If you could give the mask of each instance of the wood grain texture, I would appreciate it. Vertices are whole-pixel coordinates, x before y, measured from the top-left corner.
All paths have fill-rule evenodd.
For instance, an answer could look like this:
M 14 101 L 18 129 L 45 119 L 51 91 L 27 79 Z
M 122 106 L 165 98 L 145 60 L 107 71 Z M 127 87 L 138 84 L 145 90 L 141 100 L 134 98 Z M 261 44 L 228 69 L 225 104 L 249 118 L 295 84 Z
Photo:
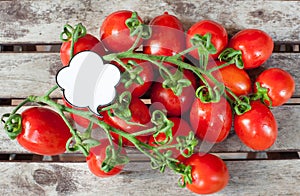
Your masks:
M 129 163 L 122 173 L 112 178 L 101 179 L 94 176 L 90 173 L 85 163 L 28 163 L 0 162 L 0 172 L 6 178 L 1 178 L 0 183 L 0 194 L 9 196 L 22 194 L 31 195 L 104 195 L 108 196 L 117 195 L 143 195 L 147 196 L 158 195 L 176 195 L 194 195 L 189 190 L 180 188 L 177 185 L 178 175 L 168 170 L 163 174 L 150 169 L 149 163 L 135 162 Z M 296 187 L 300 187 L 300 160 L 278 160 L 274 161 L 226 161 L 231 176 L 228 186 L 223 190 L 215 195 L 247 195 L 251 196 L 266 195 L 300 195 L 300 190 Z
M 1 84 L 0 91 L 0 98 L 23 98 L 33 94 L 34 95 L 42 95 L 47 92 L 50 88 L 56 84 L 56 80 L 55 77 L 58 70 L 62 67 L 58 53 L 0 53 L 0 80 Z M 55 95 L 58 97 L 59 94 Z
M 0 53 L 0 80 L 1 84 L 0 89 L 0 98 L 24 98 L 31 94 L 38 95 L 42 95 L 52 87 L 55 83 L 55 77 L 59 69 L 62 69 L 60 58 L 58 53 Z M 270 59 L 261 67 L 251 71 L 253 77 L 258 74 L 266 68 L 275 67 L 281 68 L 289 72 L 294 77 L 296 85 L 296 90 L 293 97 L 300 97 L 300 71 L 299 67 L 300 63 L 300 53 L 273 53 Z M 61 97 L 58 92 L 54 97 Z
M 51 1 L 45 0 L 38 1 L 30 0 L 22 1 L 0 1 L 0 23 L 2 30 L 0 33 L 0 43 L 4 43 L 8 44 L 15 43 L 60 43 L 59 36 L 64 24 L 69 23 L 73 25 L 82 22 L 92 34 L 98 36 L 99 27 L 106 16 L 115 11 L 123 9 L 133 10 L 137 11 L 146 22 L 166 11 L 177 16 L 185 24 L 185 29 L 189 28 L 192 24 L 202 19 L 209 19 L 217 21 L 225 26 L 229 33 L 232 34 L 244 28 L 258 28 L 263 30 L 270 34 L 275 41 L 300 41 L 300 33 L 299 22 L 300 14 L 299 10 L 300 5 L 300 1 L 276 0 L 264 0 L 243 2 L 238 0 L 232 1 L 214 0 L 216 1 L 202 0 L 197 0 L 193 1 L 185 0 L 180 1 L 166 0 L 154 0 L 150 1 L 144 0 L 139 1 L 127 0 L 115 0 L 111 1 L 99 0 L 85 0 L 81 1 L 77 0 L 55 0 Z
M 278 124 L 278 137 L 276 141 L 272 147 L 266 151 L 274 152 L 280 151 L 284 152 L 287 151 L 300 152 L 300 136 L 299 132 L 300 124 L 300 105 L 293 106 L 289 105 L 285 105 L 272 110 L 274 114 Z M 253 151 L 242 143 L 232 130 L 228 138 L 223 142 L 212 146 L 204 143 L 200 147 L 201 151 L 222 152 L 251 152 Z M 3 123 L 0 127 L 0 153 L 29 153 L 19 145 L 16 140 L 11 141 L 6 134 L 3 129 Z M 0 117 L 5 113 L 10 113 L 13 109 L 13 107 L 0 107 Z M 144 160 L 145 158 L 143 155 L 139 156 L 140 152 L 136 151 L 132 151 L 132 153 L 137 155 L 131 155 L 136 159 Z M 102 133 L 100 129 L 95 131 L 100 131 L 100 133 L 94 135 L 98 135 Z M 25 107 L 21 111 L 27 108 Z

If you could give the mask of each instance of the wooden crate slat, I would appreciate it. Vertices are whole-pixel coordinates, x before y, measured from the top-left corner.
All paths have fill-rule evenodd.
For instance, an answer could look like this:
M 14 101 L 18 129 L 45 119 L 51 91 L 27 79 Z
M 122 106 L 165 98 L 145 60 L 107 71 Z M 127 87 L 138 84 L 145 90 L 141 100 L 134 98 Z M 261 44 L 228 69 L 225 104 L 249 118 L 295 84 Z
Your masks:
M 300 136 L 299 132 L 300 122 L 300 105 L 286 105 L 279 107 L 272 110 L 277 120 L 278 126 L 278 137 L 274 145 L 269 149 L 265 151 L 273 152 L 280 151 L 284 152 L 287 151 L 291 151 L 295 152 L 300 151 Z M 208 148 L 213 152 L 253 152 L 250 148 L 246 147 L 232 131 L 228 138 L 220 144 L 215 144 L 212 149 Z M 29 153 L 19 145 L 16 140 L 11 141 L 3 130 L 3 126 L 0 126 L 0 153 Z M 11 112 L 13 109 L 13 107 L 5 107 L 3 105 L 0 109 L 0 115 Z M 204 145 L 199 149 L 206 149 L 209 145 Z M 134 151 L 131 153 L 137 153 L 137 160 L 140 153 L 138 151 Z M 144 160 L 145 156 L 141 155 L 141 160 Z M 21 111 L 26 108 L 28 107 L 24 107 Z
M 26 0 L 22 1 L 0 1 L 0 24 L 2 28 L 0 32 L 0 44 L 31 43 L 60 43 L 59 36 L 64 24 L 69 23 L 73 25 L 81 22 L 87 26 L 88 32 L 98 36 L 100 25 L 106 16 L 114 11 L 125 9 L 137 11 L 145 21 L 149 21 L 150 19 L 167 11 L 171 14 L 175 14 L 185 25 L 185 29 L 187 29 L 196 22 L 202 19 L 208 19 L 215 20 L 224 25 L 231 35 L 241 29 L 248 28 L 258 28 L 266 31 L 277 41 L 300 41 L 300 34 L 299 23 L 300 13 L 298 9 L 300 5 L 300 1 L 291 1 L 287 0 L 247 1 L 247 3 L 242 3 L 239 1 L 229 1 L 217 0 L 212 2 L 207 0 L 183 1 L 160 0 L 148 1 L 145 0 L 132 2 L 129 0 L 119 0 L 109 1 L 99 0 L 79 1 L 67 0 L 63 1 L 59 0 L 47 1 L 48 0 L 37 1 Z
M 31 94 L 38 95 L 42 95 L 54 85 L 56 81 L 55 78 L 58 70 L 62 67 L 59 55 L 58 53 L 0 53 L 0 80 L 1 84 L 0 91 L 0 98 L 24 98 Z M 257 74 L 265 68 L 272 67 L 279 67 L 291 73 L 295 80 L 296 86 L 296 90 L 293 97 L 300 97 L 300 71 L 298 67 L 300 63 L 300 57 L 299 53 L 273 53 L 270 59 L 260 68 L 256 70 Z M 53 97 L 61 97 L 59 92 Z
M 128 164 L 122 173 L 112 178 L 97 178 L 90 173 L 85 163 L 32 163 L 0 162 L 1 173 L 6 178 L 1 178 L 0 191 L 1 195 L 20 195 L 24 193 L 31 195 L 163 195 L 194 195 L 189 190 L 180 188 L 177 185 L 178 175 L 168 170 L 163 175 L 155 170 L 151 170 L 149 163 L 141 163 L 134 162 Z M 300 187 L 300 166 L 299 168 L 300 160 L 250 161 L 226 161 L 230 174 L 230 180 L 228 185 L 224 190 L 214 195 L 238 195 L 242 193 L 245 195 L 300 195 L 300 190 L 296 187 Z
M 2 98 L 23 98 L 33 94 L 34 95 L 42 95 L 47 92 L 50 88 L 56 84 L 56 80 L 55 77 L 57 72 L 62 66 L 60 61 L 59 54 L 55 53 L 0 53 L 0 80 L 2 84 L 0 88 L 1 89 L 0 96 Z

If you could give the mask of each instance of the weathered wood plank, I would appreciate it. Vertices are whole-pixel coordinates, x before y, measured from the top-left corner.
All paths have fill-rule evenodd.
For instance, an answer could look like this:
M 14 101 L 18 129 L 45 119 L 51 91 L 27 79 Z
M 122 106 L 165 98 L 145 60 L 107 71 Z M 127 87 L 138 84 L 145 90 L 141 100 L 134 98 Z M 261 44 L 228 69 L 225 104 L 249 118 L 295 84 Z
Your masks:
M 193 1 L 185 0 L 181 1 L 163 0 L 154 0 L 150 1 L 144 0 L 139 1 L 125 0 L 115 0 L 111 1 L 97 0 L 86 0 L 82 1 L 64 0 L 66 1 L 56 0 L 51 1 L 45 0 L 39 1 L 27 0 L 22 1 L 0 1 L 0 23 L 2 30 L 0 33 L 0 43 L 12 44 L 13 43 L 60 43 L 59 35 L 65 23 L 76 24 L 81 22 L 87 26 L 89 32 L 98 36 L 99 26 L 107 15 L 114 11 L 125 9 L 137 11 L 144 20 L 148 21 L 152 18 L 166 11 L 179 17 L 185 25 L 185 29 L 189 28 L 192 24 L 202 19 L 209 19 L 218 21 L 226 27 L 231 34 L 241 29 L 248 28 L 258 28 L 264 30 L 270 34 L 275 41 L 287 41 L 291 42 L 300 40 L 300 35 L 299 22 L 300 14 L 299 10 L 300 2 L 298 1 L 280 0 L 271 0 L 247 1 L 247 3 L 239 1 L 228 1 L 218 0 L 212 1 L 204 0 L 197 0 Z
M 56 84 L 56 80 L 55 77 L 57 72 L 62 66 L 58 53 L 0 53 L 0 79 L 1 85 L 0 90 L 1 98 L 23 98 L 28 96 L 32 94 L 37 95 L 42 95 L 47 92 L 50 88 Z M 59 97 L 58 93 L 55 97 Z
M 149 163 L 129 163 L 123 172 L 115 177 L 103 179 L 94 176 L 89 172 L 85 163 L 30 163 L 0 162 L 0 172 L 6 178 L 1 178 L 0 182 L 0 191 L 1 195 L 20 195 L 25 193 L 28 195 L 150 195 L 194 195 L 189 190 L 180 188 L 177 185 L 178 175 L 168 170 L 163 174 L 150 169 Z M 228 186 L 223 190 L 215 195 L 249 195 L 253 196 L 260 195 L 299 195 L 300 191 L 298 187 L 300 186 L 300 160 L 278 160 L 274 161 L 226 161 L 231 176 Z
M 32 94 L 41 95 L 51 88 L 55 83 L 55 77 L 58 70 L 62 68 L 60 58 L 58 53 L 0 53 L 0 98 L 23 98 Z M 270 59 L 260 68 L 255 70 L 256 74 L 260 73 L 264 68 L 273 67 L 279 67 L 291 73 L 295 80 L 296 86 L 296 90 L 293 97 L 300 97 L 300 71 L 298 67 L 300 63 L 300 53 L 273 53 Z M 59 93 L 53 97 L 60 97 Z
M 277 120 L 279 133 L 278 132 L 278 137 L 274 145 L 270 149 L 266 150 L 267 152 L 286 151 L 300 152 L 300 136 L 299 132 L 300 122 L 300 105 L 286 105 L 279 107 L 272 110 Z M 207 145 L 200 148 L 209 150 L 213 152 L 251 152 L 254 151 L 244 145 L 234 133 L 233 130 L 228 138 L 220 144 L 216 144 L 211 148 Z M 29 153 L 21 147 L 15 140 L 11 141 L 7 136 L 3 129 L 3 123 L 0 127 L 0 153 Z M 13 107 L 0 107 L 0 116 L 5 113 L 8 113 L 12 111 Z M 137 156 L 134 155 L 135 159 L 139 159 L 139 152 L 133 150 L 132 154 L 137 154 Z M 145 159 L 144 156 L 140 156 L 141 161 Z M 22 108 L 25 109 L 26 107 Z

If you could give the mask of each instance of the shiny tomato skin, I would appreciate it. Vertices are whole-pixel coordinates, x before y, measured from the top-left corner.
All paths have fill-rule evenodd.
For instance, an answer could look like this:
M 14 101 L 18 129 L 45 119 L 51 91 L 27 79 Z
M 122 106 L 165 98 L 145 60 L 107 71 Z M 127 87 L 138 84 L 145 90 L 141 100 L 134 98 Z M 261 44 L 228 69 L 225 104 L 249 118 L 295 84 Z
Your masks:
M 272 102 L 272 106 L 278 106 L 282 105 L 288 101 L 292 96 L 295 90 L 295 82 L 292 76 L 286 71 L 279 68 L 271 68 L 264 71 L 257 77 L 256 82 L 259 82 L 261 86 L 268 89 L 268 95 Z M 258 91 L 255 85 L 254 93 Z
M 155 25 L 168 27 L 182 31 L 184 31 L 182 22 L 175 16 L 173 15 L 171 15 L 167 12 L 165 12 L 161 15 L 157 16 L 150 21 L 149 25 Z
M 265 150 L 272 146 L 276 140 L 278 131 L 276 120 L 274 116 L 269 108 L 259 101 L 253 101 L 249 104 L 251 105 L 251 110 L 241 115 L 235 115 L 234 120 L 234 129 L 236 133 L 242 142 L 250 148 L 256 150 Z
M 133 96 L 130 104 L 129 107 L 132 117 L 130 121 L 130 122 L 139 123 L 144 125 L 146 126 L 141 126 L 129 124 L 124 120 L 116 116 L 109 116 L 107 112 L 108 111 L 101 113 L 103 116 L 102 120 L 117 129 L 119 129 L 128 133 L 133 133 L 152 127 L 151 118 L 150 112 L 146 104 L 142 102 L 139 98 L 134 97 Z M 149 136 L 148 134 L 146 135 L 142 135 L 135 137 L 142 142 L 148 143 Z M 122 138 L 124 147 L 125 146 L 134 146 L 131 142 L 124 138 Z M 111 134 L 116 141 L 118 141 L 119 137 L 120 136 L 114 133 L 112 131 Z
M 89 120 L 85 118 L 80 116 L 73 113 L 70 113 L 70 116 L 75 123 L 80 126 L 86 129 L 86 127 L 87 129 L 90 123 L 90 120 Z M 87 111 L 90 109 L 86 108 L 82 108 L 74 107 L 69 103 L 66 101 L 64 97 L 62 99 L 65 106 L 69 108 L 73 108 L 77 110 L 83 111 Z M 93 124 L 92 128 L 94 129 L 98 127 L 98 125 L 97 124 Z
M 244 69 L 240 69 L 238 68 L 233 64 L 227 66 L 217 70 L 212 73 L 218 81 L 222 83 L 236 95 L 236 96 L 247 95 L 252 92 L 252 83 L 250 78 L 248 74 Z M 227 62 L 217 61 L 213 61 L 213 66 L 219 66 Z
M 109 140 L 105 138 L 100 140 L 100 145 L 96 146 L 91 148 L 89 154 L 86 158 L 86 162 L 88 166 L 90 171 L 95 175 L 103 178 L 110 177 L 116 175 L 120 173 L 124 167 L 124 165 L 118 165 L 108 172 L 101 170 L 101 165 L 105 159 L 106 157 L 106 147 L 110 145 Z M 126 155 L 126 152 L 124 148 L 122 148 L 121 153 L 122 155 Z M 116 145 L 114 145 L 115 149 L 116 149 L 119 147 Z
M 151 90 L 150 97 L 152 105 L 151 104 L 152 109 L 159 109 L 164 110 L 166 111 L 168 116 L 173 117 L 177 116 L 177 117 L 182 115 L 188 111 L 190 107 L 195 96 L 195 90 L 198 84 L 195 75 L 189 70 L 184 70 L 183 73 L 183 78 L 188 80 L 191 81 L 191 85 L 192 86 L 184 87 L 182 92 L 179 96 L 175 95 L 173 91 L 169 88 L 163 88 L 162 83 L 164 80 L 160 75 L 153 84 L 150 90 Z M 178 69 L 168 64 L 166 65 L 165 65 L 169 70 L 171 74 L 175 74 L 176 70 Z
M 106 54 L 105 50 L 102 43 L 94 36 L 90 34 L 86 34 L 85 36 L 78 39 L 76 43 L 75 41 L 74 48 L 74 50 L 73 55 L 74 55 L 80 52 L 89 50 L 92 51 L 93 51 L 102 56 Z M 70 41 L 64 42 L 62 44 L 60 50 L 60 55 L 63 66 L 67 66 L 68 65 L 70 60 L 71 40 Z
M 192 47 L 191 38 L 196 34 L 203 36 L 207 33 L 211 33 L 212 37 L 211 42 L 215 47 L 217 51 L 216 54 L 212 54 L 210 55 L 213 59 L 217 59 L 219 54 L 224 50 L 228 43 L 228 35 L 226 29 L 220 24 L 214 21 L 210 20 L 201 20 L 190 27 L 187 32 L 186 43 L 186 47 L 188 48 Z M 197 50 L 192 50 L 189 54 L 196 59 L 199 59 L 199 56 Z
M 210 194 L 215 193 L 222 190 L 228 184 L 229 180 L 229 173 L 226 165 L 224 161 L 220 158 L 212 154 L 195 153 L 190 157 L 186 159 L 183 163 L 188 166 L 192 167 L 191 173 L 192 179 L 192 184 L 187 183 L 186 187 L 191 191 L 198 194 Z
M 250 69 L 258 67 L 267 61 L 271 55 L 274 47 L 274 43 L 273 42 L 272 37 L 265 32 L 261 30 L 255 29 L 244 29 L 235 34 L 230 40 L 229 43 L 229 47 L 230 47 L 236 50 L 241 50 L 242 52 L 242 60 L 244 64 L 244 68 L 246 69 Z
M 137 37 L 138 36 L 130 36 L 130 31 L 125 22 L 126 22 L 127 19 L 131 18 L 133 12 L 128 10 L 120 10 L 115 12 L 114 12 L 107 16 L 104 20 L 100 28 L 100 39 L 103 43 L 104 47 L 110 52 L 121 52 L 126 51 L 132 46 L 135 41 Z M 143 23 L 142 19 L 138 16 L 139 22 Z M 142 43 L 141 39 L 139 43 L 137 47 Z
M 221 101 L 214 103 L 204 103 L 199 99 L 197 97 L 191 107 L 190 116 L 190 121 L 191 125 L 194 130 L 196 135 L 201 139 L 212 143 L 216 143 L 224 141 L 227 137 L 230 131 L 232 124 L 232 113 L 231 106 L 225 98 L 221 97 Z
M 16 138 L 19 144 L 27 150 L 33 153 L 42 155 L 46 155 L 50 156 L 62 154 L 66 151 L 65 145 L 68 140 L 72 136 L 68 127 L 64 121 L 59 114 L 47 108 L 41 107 L 33 107 L 26 110 L 21 114 L 22 120 L 22 130 L 20 134 Z
M 133 59 L 128 58 L 124 59 L 121 59 L 123 63 L 127 64 L 129 60 L 134 60 L 137 64 L 143 68 L 142 72 L 139 75 L 142 79 L 145 82 L 142 84 L 132 83 L 129 88 L 126 89 L 124 85 L 124 83 L 120 83 L 117 87 L 117 91 L 121 94 L 122 92 L 127 91 L 131 92 L 131 95 L 135 97 L 140 97 L 145 94 L 150 87 L 154 78 L 153 67 L 153 65 L 149 62 L 136 59 Z M 120 70 L 124 73 L 125 69 L 120 65 L 116 63 L 113 63 L 117 65 Z
M 151 93 L 150 95 L 151 101 L 153 108 L 158 109 L 164 110 L 166 111 L 168 116 L 180 116 L 187 112 L 189 109 L 195 96 L 195 92 L 193 87 L 192 86 L 186 87 L 183 88 L 182 92 L 179 96 L 175 95 L 173 91 L 169 88 L 163 88 L 162 83 L 156 82 L 151 88 Z
M 183 26 L 180 20 L 176 17 L 165 12 L 165 13 L 156 17 L 152 19 L 149 25 L 152 29 L 152 36 L 148 39 L 144 41 L 143 46 L 143 53 L 148 54 L 157 55 L 172 56 L 184 50 L 185 48 L 185 35 L 183 30 Z

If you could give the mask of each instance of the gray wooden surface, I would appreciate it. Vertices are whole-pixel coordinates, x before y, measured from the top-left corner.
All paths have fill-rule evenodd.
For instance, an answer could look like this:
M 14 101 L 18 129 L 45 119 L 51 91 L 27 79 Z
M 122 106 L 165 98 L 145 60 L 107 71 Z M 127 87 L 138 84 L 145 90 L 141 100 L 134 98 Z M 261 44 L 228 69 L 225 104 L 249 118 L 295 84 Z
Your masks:
M 50 1 L 46 0 L 37 1 L 31 0 L 16 1 L 12 0 L 0 1 L 0 23 L 2 30 L 0 33 L 0 43 L 59 43 L 59 37 L 62 27 L 65 23 L 75 24 L 82 22 L 86 25 L 89 31 L 98 36 L 99 27 L 104 18 L 113 11 L 124 9 L 134 10 L 138 12 L 142 18 L 148 21 L 155 16 L 161 14 L 166 11 L 179 17 L 184 23 L 186 29 L 196 22 L 202 19 L 210 19 L 215 20 L 223 24 L 231 34 L 243 28 L 258 28 L 266 31 L 277 41 L 300 41 L 300 31 L 299 24 L 300 14 L 299 9 L 300 5 L 300 1 L 278 0 L 242 1 L 238 0 L 230 1 L 216 0 L 212 1 L 206 0 L 196 0 L 192 1 L 186 0 L 179 1 L 175 0 L 151 0 L 153 1 L 141 0 L 137 1 L 131 0 L 115 0 L 111 1 L 101 0 L 89 0 L 77 1 L 67 0 L 63 1 L 59 0 L 54 0 Z
M 129 163 L 122 173 L 112 178 L 101 179 L 91 175 L 85 163 L 22 163 L 0 162 L 0 168 L 1 175 L 6 177 L 0 179 L 0 195 L 20 195 L 25 193 L 27 195 L 37 195 L 41 196 L 46 195 L 103 195 L 107 196 L 122 195 L 130 195 L 134 196 L 143 195 L 147 196 L 162 195 L 170 196 L 193 195 L 190 191 L 177 187 L 177 181 L 179 176 L 168 170 L 162 174 L 157 171 L 149 169 L 149 163 L 141 162 Z M 226 161 L 230 174 L 230 180 L 228 186 L 223 190 L 215 195 L 223 196 L 232 195 L 243 195 L 256 196 L 261 195 L 265 196 L 278 195 L 300 195 L 300 166 L 299 168 L 300 160 L 271 160 L 267 161 Z M 12 186 L 15 188 L 7 188 Z
M 42 95 L 55 84 L 55 77 L 58 70 L 62 68 L 59 53 L 32 53 L 0 53 L 0 81 L 1 85 L 0 98 L 23 98 L 32 94 Z M 278 67 L 288 71 L 294 77 L 296 84 L 296 90 L 293 97 L 300 97 L 300 71 L 299 67 L 300 63 L 300 57 L 299 53 L 274 53 L 268 61 L 259 69 L 253 74 L 256 74 L 265 68 L 274 67 Z M 60 97 L 60 94 L 56 94 L 56 97 Z
M 0 0 L 0 114 L 10 112 L 12 108 L 7 100 L 14 105 L 30 94 L 41 95 L 55 84 L 55 76 L 61 65 L 58 52 L 18 52 L 19 45 L 11 52 L 1 52 L 5 45 L 48 44 L 60 44 L 59 35 L 64 24 L 69 23 L 73 25 L 82 22 L 90 33 L 99 36 L 99 27 L 104 18 L 113 11 L 124 9 L 137 11 L 147 24 L 154 16 L 159 15 L 166 11 L 177 16 L 184 24 L 185 29 L 189 28 L 192 24 L 202 19 L 209 19 L 217 21 L 226 27 L 230 35 L 244 28 L 256 28 L 264 30 L 272 36 L 277 45 L 281 43 L 290 45 L 296 49 L 287 53 L 280 49 L 259 69 L 250 74 L 255 76 L 265 68 L 274 67 L 280 67 L 290 72 L 296 80 L 296 92 L 288 104 L 272 110 L 277 120 L 279 128 L 278 138 L 272 147 L 254 158 L 262 158 L 262 160 L 251 160 L 249 155 L 255 153 L 240 142 L 236 135 L 232 132 L 227 140 L 220 144 L 214 145 L 211 151 L 223 157 L 237 160 L 227 160 L 230 176 L 230 181 L 227 187 L 217 195 L 300 195 L 300 160 L 289 157 L 284 160 L 268 160 L 266 153 L 300 153 L 300 68 L 300 54 L 299 50 L 300 36 L 300 0 L 245 0 L 226 1 L 220 0 L 211 1 L 205 0 L 150 0 L 114 0 L 110 1 L 100 0 L 38 0 Z M 36 157 L 30 160 L 20 161 L 16 160 L 0 159 L 0 195 L 137 195 L 194 195 L 187 190 L 176 187 L 178 176 L 169 171 L 163 174 L 150 169 L 148 159 L 135 150 L 128 149 L 131 161 L 122 173 L 114 178 L 104 179 L 97 178 L 90 173 L 82 157 L 75 158 L 77 154 L 67 154 L 58 158 L 52 157 L 52 162 L 42 161 L 41 157 Z M 16 142 L 9 140 L 0 125 L 0 157 L 29 154 L 22 148 Z M 60 92 L 53 97 L 61 98 Z

